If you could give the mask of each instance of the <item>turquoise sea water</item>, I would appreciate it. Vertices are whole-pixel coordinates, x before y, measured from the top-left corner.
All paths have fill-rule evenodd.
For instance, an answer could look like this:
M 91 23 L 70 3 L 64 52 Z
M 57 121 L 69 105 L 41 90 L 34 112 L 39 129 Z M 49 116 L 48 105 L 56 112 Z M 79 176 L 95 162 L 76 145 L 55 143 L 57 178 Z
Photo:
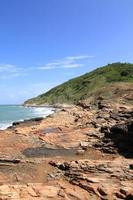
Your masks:
M 29 119 L 37 117 L 45 117 L 54 112 L 54 110 L 53 108 L 43 107 L 25 107 L 17 105 L 0 105 L 0 129 L 4 129 L 10 126 L 13 122 L 18 121 L 22 121 L 26 119 Z

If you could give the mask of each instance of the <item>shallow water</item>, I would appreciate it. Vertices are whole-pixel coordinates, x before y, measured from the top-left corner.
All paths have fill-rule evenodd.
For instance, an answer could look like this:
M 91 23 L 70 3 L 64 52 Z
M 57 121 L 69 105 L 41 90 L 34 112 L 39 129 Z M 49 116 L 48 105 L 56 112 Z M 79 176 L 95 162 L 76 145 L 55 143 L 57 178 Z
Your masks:
M 59 133 L 61 131 L 59 130 L 61 129 L 57 128 L 48 127 L 43 130 L 43 134 L 47 134 L 55 132 L 53 133 Z
M 76 155 L 77 151 L 77 149 L 68 149 L 58 148 L 54 149 L 45 147 L 37 147 L 35 148 L 28 148 L 26 149 L 22 152 L 25 156 L 30 158 L 35 157 L 47 157 L 62 156 L 71 156 Z

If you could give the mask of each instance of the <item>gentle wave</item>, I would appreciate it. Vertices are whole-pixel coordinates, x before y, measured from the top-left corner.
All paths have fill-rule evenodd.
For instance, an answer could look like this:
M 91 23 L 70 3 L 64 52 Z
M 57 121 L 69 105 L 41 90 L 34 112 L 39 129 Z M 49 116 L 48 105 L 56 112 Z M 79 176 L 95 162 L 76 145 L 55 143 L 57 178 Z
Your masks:
M 30 107 L 26 108 L 22 106 L 0 106 L 0 130 L 4 130 L 10 126 L 11 126 L 13 122 L 20 121 L 28 120 L 32 118 L 40 117 L 44 117 L 44 118 L 51 114 L 52 114 L 56 111 L 55 110 L 54 108 L 42 107 Z
M 0 130 L 4 130 L 11 126 L 13 124 L 11 123 L 4 123 L 6 124 L 2 123 L 4 124 L 0 123 Z
M 50 108 L 33 108 L 36 115 L 42 116 L 45 117 L 50 114 L 54 113 L 54 110 Z

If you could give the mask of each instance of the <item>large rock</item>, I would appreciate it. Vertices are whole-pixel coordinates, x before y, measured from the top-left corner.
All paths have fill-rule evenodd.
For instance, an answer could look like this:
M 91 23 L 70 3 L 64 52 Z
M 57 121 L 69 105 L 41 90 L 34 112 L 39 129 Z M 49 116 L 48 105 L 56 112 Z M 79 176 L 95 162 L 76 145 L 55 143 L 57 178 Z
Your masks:
M 117 149 L 118 152 L 126 157 L 128 157 L 133 158 L 133 121 L 131 121 L 124 124 L 117 124 L 111 127 L 109 131 L 107 128 L 105 129 L 102 128 L 102 131 L 105 132 L 105 137 L 104 135 L 103 141 L 105 144 L 104 143 L 103 148 L 108 145 L 110 142 L 111 146 L 109 145 L 108 148 L 111 148 L 113 146 L 116 150 Z M 106 138 L 108 138 L 108 144 Z M 111 140 L 113 143 L 113 145 L 112 145 Z

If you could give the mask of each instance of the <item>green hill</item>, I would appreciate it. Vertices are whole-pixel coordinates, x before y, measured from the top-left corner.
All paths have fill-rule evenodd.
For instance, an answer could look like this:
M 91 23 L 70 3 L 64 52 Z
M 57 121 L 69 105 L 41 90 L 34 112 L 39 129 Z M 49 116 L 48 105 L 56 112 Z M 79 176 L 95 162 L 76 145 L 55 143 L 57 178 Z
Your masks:
M 55 104 L 59 103 L 60 104 L 64 103 L 71 104 L 78 102 L 80 100 L 86 99 L 91 97 L 100 95 L 102 93 L 106 96 L 111 96 L 112 92 L 112 91 L 114 87 L 118 89 L 117 85 L 123 84 L 119 87 L 123 88 L 123 86 L 127 83 L 131 84 L 128 89 L 133 88 L 133 64 L 125 63 L 114 63 L 97 69 L 89 73 L 87 73 L 79 77 L 70 80 L 52 89 L 47 92 L 29 100 L 24 103 L 27 104 L 38 104 L 36 105 L 45 104 Z M 106 88 L 110 88 L 109 90 Z

